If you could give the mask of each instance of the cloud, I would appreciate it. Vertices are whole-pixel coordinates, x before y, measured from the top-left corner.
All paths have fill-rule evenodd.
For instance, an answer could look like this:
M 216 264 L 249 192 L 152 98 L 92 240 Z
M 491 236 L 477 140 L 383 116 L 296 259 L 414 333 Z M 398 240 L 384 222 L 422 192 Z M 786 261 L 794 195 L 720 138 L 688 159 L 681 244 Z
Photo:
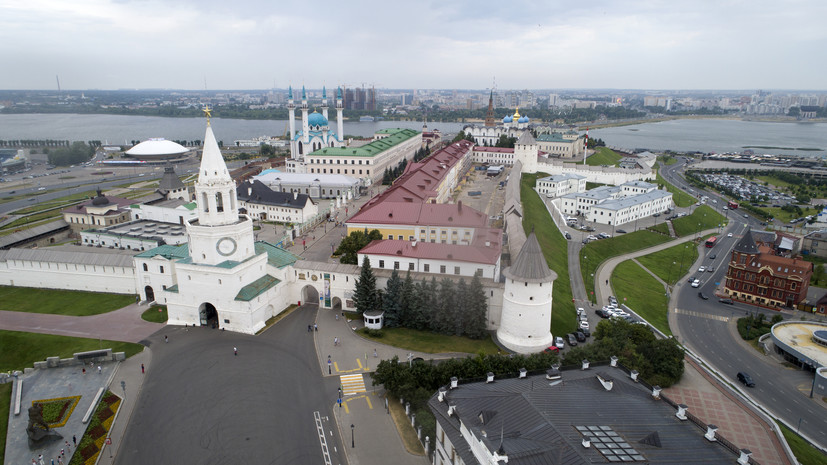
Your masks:
M 311 4 L 277 4 L 262 0 L 218 1 L 162 0 L 30 0 L 26 2 L 0 0 L 0 53 L 9 72 L 0 75 L 0 88 L 54 88 L 55 73 L 72 88 L 202 88 L 205 75 L 210 88 L 238 89 L 307 84 L 376 83 L 381 87 L 456 88 L 489 88 L 494 75 L 502 88 L 614 87 L 619 88 L 819 88 L 827 66 L 820 58 L 827 34 L 824 28 L 803 26 L 827 14 L 827 3 L 815 0 L 775 1 L 671 1 L 521 2 L 466 1 L 442 2 L 315 1 Z

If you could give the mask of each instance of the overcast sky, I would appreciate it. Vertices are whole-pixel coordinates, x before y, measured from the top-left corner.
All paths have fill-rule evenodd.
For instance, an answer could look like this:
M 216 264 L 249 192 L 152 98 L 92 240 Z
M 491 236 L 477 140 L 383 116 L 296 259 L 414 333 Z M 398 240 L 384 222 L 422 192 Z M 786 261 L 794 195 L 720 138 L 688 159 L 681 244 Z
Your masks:
M 324 0 L 285 2 L 268 0 L 0 0 L 0 89 L 56 89 L 55 75 L 59 75 L 62 89 L 162 88 L 207 89 L 258 89 L 306 84 L 309 88 L 367 83 L 384 88 L 489 88 L 494 78 L 499 89 L 623 88 L 648 89 L 825 89 L 827 80 L 827 29 L 823 24 L 827 11 L 826 0 L 668 0 L 628 1 L 614 0 L 572 1 L 396 1 Z

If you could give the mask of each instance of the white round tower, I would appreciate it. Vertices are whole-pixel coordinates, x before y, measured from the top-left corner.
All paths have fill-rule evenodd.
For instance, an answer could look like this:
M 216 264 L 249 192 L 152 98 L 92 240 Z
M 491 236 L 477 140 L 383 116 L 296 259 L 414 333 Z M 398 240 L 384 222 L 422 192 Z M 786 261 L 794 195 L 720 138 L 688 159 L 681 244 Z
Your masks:
M 521 354 L 539 352 L 552 345 L 554 340 L 550 330 L 552 306 L 552 290 L 553 282 L 557 277 L 556 273 L 549 269 L 533 230 L 511 266 L 502 271 L 506 279 L 504 290 L 501 320 L 497 333 L 498 340 L 508 349 Z

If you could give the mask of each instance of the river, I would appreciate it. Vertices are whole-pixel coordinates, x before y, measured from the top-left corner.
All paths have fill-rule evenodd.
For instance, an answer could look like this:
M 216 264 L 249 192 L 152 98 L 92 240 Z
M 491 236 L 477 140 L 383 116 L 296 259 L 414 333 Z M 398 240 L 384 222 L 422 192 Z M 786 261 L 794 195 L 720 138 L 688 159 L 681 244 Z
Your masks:
M 766 153 L 824 157 L 827 152 L 827 123 L 784 123 L 713 119 L 679 119 L 667 121 L 591 130 L 590 137 L 603 139 L 609 145 L 628 149 L 643 148 L 658 151 L 664 150 L 714 152 L 740 152 L 751 145 L 757 154 Z M 172 140 L 192 140 L 203 139 L 205 126 L 204 118 L 174 118 L 118 115 L 30 114 L 1 114 L 0 119 L 0 140 L 35 139 L 80 140 L 100 140 L 110 144 L 126 144 L 130 141 L 161 137 Z M 230 145 L 232 141 L 268 135 L 279 136 L 283 134 L 287 120 L 249 120 L 213 118 L 212 126 L 218 140 Z M 376 122 L 344 122 L 345 135 L 370 137 L 376 130 L 397 127 L 421 130 L 421 123 L 412 121 L 380 121 Z M 439 129 L 445 134 L 454 134 L 464 127 L 463 123 L 434 123 L 429 123 L 429 129 Z M 331 129 L 335 130 L 335 113 L 331 113 Z M 795 150 L 795 148 L 814 148 L 819 150 L 813 151 Z

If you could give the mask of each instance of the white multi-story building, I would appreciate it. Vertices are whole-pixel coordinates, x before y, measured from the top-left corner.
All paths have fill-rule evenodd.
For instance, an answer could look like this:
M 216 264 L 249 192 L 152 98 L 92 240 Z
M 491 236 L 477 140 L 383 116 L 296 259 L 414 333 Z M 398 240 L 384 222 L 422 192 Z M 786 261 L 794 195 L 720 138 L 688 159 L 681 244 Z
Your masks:
M 568 159 L 580 157 L 584 154 L 585 148 L 585 142 L 576 131 L 567 131 L 565 132 L 554 132 L 546 134 L 540 134 L 537 138 L 537 143 L 540 151 L 545 152 L 548 156 Z
M 536 189 L 538 193 L 549 198 L 554 198 L 563 196 L 572 193 L 581 193 L 586 191 L 586 177 L 575 174 L 559 174 L 537 179 L 536 182 Z
M 601 186 L 585 192 L 566 194 L 555 200 L 562 213 L 574 216 L 580 215 L 587 221 L 610 225 L 617 225 L 626 223 L 664 211 L 673 206 L 672 194 L 664 190 L 658 190 L 656 185 L 640 181 L 634 181 L 617 186 Z
M 271 189 L 260 181 L 254 180 L 249 180 L 238 186 L 237 191 L 240 207 L 246 211 L 252 218 L 264 221 L 272 221 L 286 223 L 304 223 L 319 213 L 317 205 L 307 194 L 278 192 Z

